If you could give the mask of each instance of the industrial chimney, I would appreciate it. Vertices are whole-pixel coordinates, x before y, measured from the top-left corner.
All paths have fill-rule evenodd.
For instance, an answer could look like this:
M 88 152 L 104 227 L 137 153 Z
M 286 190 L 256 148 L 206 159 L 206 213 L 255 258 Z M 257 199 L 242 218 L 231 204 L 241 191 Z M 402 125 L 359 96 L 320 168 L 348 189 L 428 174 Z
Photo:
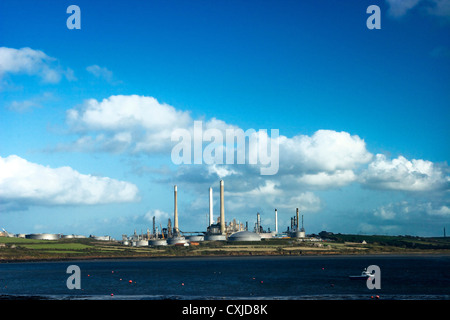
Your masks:
M 299 210 L 300 209 L 296 208 L 296 231 L 299 231 Z
M 277 214 L 277 210 L 275 207 L 275 233 L 278 234 L 278 221 Z
M 210 227 L 213 223 L 214 225 L 213 214 L 213 191 L 211 187 L 209 189 L 209 225 Z
M 179 232 L 178 222 L 178 218 L 177 201 L 177 185 L 175 185 L 174 188 L 174 226 L 173 230 L 174 236 L 178 236 Z
M 225 222 L 224 203 L 224 184 L 223 180 L 220 180 L 220 231 L 222 235 L 225 235 Z

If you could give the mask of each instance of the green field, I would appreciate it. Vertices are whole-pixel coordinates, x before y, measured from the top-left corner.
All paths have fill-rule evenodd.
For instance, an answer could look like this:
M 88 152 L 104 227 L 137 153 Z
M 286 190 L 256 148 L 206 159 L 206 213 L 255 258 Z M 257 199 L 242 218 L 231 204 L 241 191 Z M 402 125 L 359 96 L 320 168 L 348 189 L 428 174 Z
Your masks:
M 197 246 L 181 247 L 175 246 L 153 247 L 134 247 L 124 246 L 116 242 L 98 241 L 91 239 L 36 240 L 17 238 L 0 237 L 0 262 L 72 259 L 117 258 L 175 257 L 182 256 L 213 256 L 217 255 L 226 256 L 253 255 L 331 255 L 354 254 L 450 254 L 450 238 L 427 238 L 407 236 L 362 235 L 340 234 L 333 234 L 328 236 L 326 241 L 319 242 L 299 241 L 295 239 L 272 239 L 259 242 L 202 242 Z

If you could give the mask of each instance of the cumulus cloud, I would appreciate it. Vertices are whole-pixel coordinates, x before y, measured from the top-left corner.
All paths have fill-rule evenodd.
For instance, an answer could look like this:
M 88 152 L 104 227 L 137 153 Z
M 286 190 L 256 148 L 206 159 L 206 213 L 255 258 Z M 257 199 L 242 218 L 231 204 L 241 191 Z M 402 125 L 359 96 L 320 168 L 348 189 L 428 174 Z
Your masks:
M 398 215 L 407 215 L 411 210 L 410 205 L 409 203 L 405 201 L 400 201 L 402 202 L 394 203 L 390 203 L 386 205 L 379 207 L 374 210 L 374 216 L 378 217 L 384 220 L 392 220 L 398 217 Z
M 358 136 L 343 131 L 339 132 L 332 130 L 319 130 L 310 136 L 306 135 L 298 135 L 291 138 L 280 136 L 279 141 L 280 166 L 279 175 L 289 176 L 290 175 L 295 177 L 295 182 L 303 186 L 307 186 L 321 188 L 329 188 L 345 186 L 357 180 L 355 172 L 360 166 L 367 163 L 372 159 L 373 155 L 367 150 L 365 141 Z
M 450 217 L 450 207 L 446 205 L 442 205 L 437 207 L 433 207 L 433 205 L 429 202 L 425 204 L 425 209 L 427 214 L 437 216 L 446 217 Z
M 111 203 L 129 202 L 138 200 L 138 189 L 134 184 L 105 177 L 99 177 L 90 175 L 82 174 L 69 167 L 50 168 L 50 167 L 30 162 L 16 155 L 12 155 L 5 158 L 0 157 L 0 201 L 3 203 L 20 203 L 30 205 L 87 205 Z
M 7 107 L 9 110 L 21 113 L 27 112 L 35 108 L 39 108 L 43 107 L 43 103 L 54 99 L 53 94 L 48 92 L 46 92 L 38 96 L 35 96 L 29 99 L 20 101 L 12 101 Z
M 7 74 L 25 74 L 40 77 L 44 83 L 59 83 L 64 75 L 68 80 L 74 80 L 73 70 L 69 69 L 65 70 L 60 67 L 57 62 L 56 59 L 51 57 L 39 50 L 35 50 L 27 47 L 19 49 L 3 47 L 0 47 L 0 78 Z
M 298 178 L 298 182 L 302 184 L 306 184 L 308 185 L 320 187 L 341 186 L 347 185 L 352 182 L 357 180 L 356 174 L 351 170 L 338 170 L 332 173 L 326 172 L 320 172 L 313 174 L 305 174 Z
M 389 11 L 392 16 L 396 17 L 403 16 L 409 10 L 417 5 L 420 1 L 421 0 L 387 0 L 388 3 L 390 7 Z
M 450 185 L 450 178 L 446 173 L 446 167 L 439 166 L 430 161 L 418 159 L 408 160 L 404 157 L 400 155 L 397 159 L 388 160 L 384 154 L 377 154 L 374 161 L 369 164 L 368 168 L 361 174 L 360 179 L 363 184 L 372 188 L 407 191 L 429 191 L 443 189 L 448 189 Z
M 441 17 L 448 18 L 450 17 L 450 0 L 386 0 L 389 5 L 389 14 L 394 17 L 400 17 L 405 15 L 410 10 L 414 8 L 420 8 L 421 12 L 435 16 Z
M 105 67 L 101 67 L 97 65 L 91 65 L 86 68 L 86 70 L 97 78 L 102 79 L 112 84 L 114 84 L 115 83 L 113 75 L 113 72 L 109 70 L 109 69 Z
M 87 100 L 78 109 L 71 109 L 67 111 L 67 121 L 72 130 L 81 134 L 80 140 L 76 144 L 81 148 L 85 144 L 89 149 L 94 144 L 101 149 L 118 144 L 124 149 L 134 152 L 156 152 L 164 150 L 170 150 L 170 139 L 171 133 L 174 129 L 187 127 L 191 123 L 190 113 L 176 110 L 173 106 L 158 102 L 155 98 L 135 95 L 126 96 L 122 95 L 117 95 L 98 101 L 94 99 Z M 89 134 L 93 132 L 97 133 L 93 139 Z
M 162 210 L 158 209 L 153 209 L 148 211 L 144 214 L 138 215 L 133 215 L 129 217 L 123 217 L 123 222 L 131 221 L 136 224 L 148 225 L 153 223 L 153 218 L 154 217 L 157 224 L 161 223 L 165 223 L 170 217 L 168 213 Z
M 179 129 L 189 133 L 194 139 L 194 120 L 187 111 L 178 110 L 172 106 L 159 102 L 152 97 L 133 95 L 129 96 L 117 95 L 98 101 L 94 99 L 87 100 L 82 105 L 67 111 L 67 121 L 72 131 L 81 136 L 70 145 L 60 146 L 59 149 L 68 149 L 89 151 L 98 150 L 116 152 L 142 152 L 151 154 L 157 152 L 170 152 L 174 144 L 171 140 L 172 134 Z M 300 177 L 299 182 L 324 187 L 335 185 L 341 186 L 356 180 L 353 170 L 372 159 L 372 154 L 367 150 L 365 141 L 356 135 L 330 130 L 319 130 L 311 136 L 298 135 L 291 138 L 281 135 L 275 138 L 279 148 L 280 175 L 294 174 Z M 269 146 L 274 140 L 265 132 L 260 130 L 249 133 L 247 143 L 236 147 L 233 160 L 234 164 L 238 163 L 238 147 L 248 147 L 242 165 L 222 166 L 226 157 L 226 129 L 244 130 L 219 119 L 213 118 L 202 122 L 202 129 L 204 133 L 208 130 L 213 129 L 222 134 L 224 139 L 216 149 L 224 152 L 220 162 L 208 163 L 209 174 L 216 174 L 220 177 L 258 173 L 263 166 L 259 158 L 255 166 L 250 160 L 253 155 L 261 156 L 257 149 L 261 141 L 266 141 Z M 203 137 L 204 146 L 210 143 Z M 258 143 L 250 144 L 249 139 L 253 139 Z M 202 152 L 206 153 L 206 147 Z

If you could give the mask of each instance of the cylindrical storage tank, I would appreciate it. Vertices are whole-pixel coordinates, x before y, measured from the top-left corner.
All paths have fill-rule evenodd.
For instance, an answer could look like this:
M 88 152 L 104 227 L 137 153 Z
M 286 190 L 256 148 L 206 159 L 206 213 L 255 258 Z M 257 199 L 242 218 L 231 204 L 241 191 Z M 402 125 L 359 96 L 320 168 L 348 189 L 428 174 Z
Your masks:
M 167 242 L 169 245 L 182 244 L 189 243 L 189 240 L 185 239 L 185 237 L 172 237 L 167 240 Z
M 152 246 L 166 246 L 167 244 L 167 240 L 163 239 L 152 239 L 148 241 L 149 245 Z
M 226 241 L 226 235 L 214 234 L 210 234 L 212 235 L 205 235 L 204 240 L 207 241 Z
M 26 235 L 26 239 L 45 240 L 56 240 L 60 239 L 60 235 L 58 234 L 50 234 L 45 233 L 41 234 L 30 234 Z
M 189 240 L 189 241 L 198 242 L 204 241 L 204 236 L 202 235 L 195 235 L 187 237 Z
M 111 239 L 111 237 L 109 236 L 93 236 L 94 239 L 98 241 L 110 241 Z
M 228 240 L 231 241 L 261 241 L 261 239 L 260 235 L 257 234 L 252 232 L 246 231 L 239 231 L 241 232 L 237 232 L 229 236 Z
M 126 240 L 122 242 L 123 245 L 128 246 L 130 245 L 130 242 L 127 240 Z
M 62 235 L 61 238 L 65 239 L 69 239 L 74 238 L 74 235 Z
M 296 234 L 296 238 L 305 238 L 305 235 L 306 237 L 305 231 L 297 231 Z
M 271 239 L 273 236 L 272 232 L 266 232 L 262 233 L 259 233 L 259 235 L 261 238 L 262 239 Z
M 148 246 L 149 242 L 148 244 L 148 240 L 138 240 L 136 243 L 136 245 L 137 247 Z

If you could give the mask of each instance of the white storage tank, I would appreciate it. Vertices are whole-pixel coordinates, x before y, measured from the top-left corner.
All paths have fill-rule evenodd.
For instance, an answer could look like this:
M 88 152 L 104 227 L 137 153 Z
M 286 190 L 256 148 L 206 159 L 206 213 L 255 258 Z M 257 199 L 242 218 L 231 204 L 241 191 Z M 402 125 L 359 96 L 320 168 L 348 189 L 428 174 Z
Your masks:
M 148 240 L 140 240 L 136 242 L 136 246 L 139 247 L 148 246 L 149 243 Z
M 166 246 L 167 244 L 167 240 L 163 239 L 152 239 L 148 241 L 149 245 L 152 246 Z
M 60 235 L 59 234 L 55 234 L 44 233 L 40 234 L 29 234 L 25 236 L 27 239 L 44 240 L 56 240 L 60 239 Z
M 245 231 L 239 231 L 241 232 L 237 232 L 229 236 L 228 240 L 231 241 L 261 241 L 261 237 L 260 234 L 257 234 L 253 232 Z
M 205 235 L 204 240 L 207 241 L 226 241 L 226 235 L 216 234 L 208 234 L 210 235 Z

